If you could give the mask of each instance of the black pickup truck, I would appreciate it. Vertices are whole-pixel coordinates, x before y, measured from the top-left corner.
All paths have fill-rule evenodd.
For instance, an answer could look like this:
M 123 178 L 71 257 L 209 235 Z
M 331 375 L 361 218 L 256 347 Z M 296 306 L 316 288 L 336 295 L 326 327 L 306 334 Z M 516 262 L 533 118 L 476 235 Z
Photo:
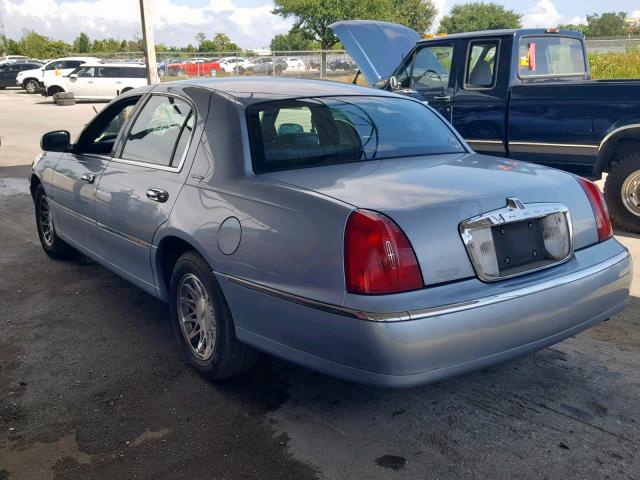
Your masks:
M 452 123 L 475 151 L 544 164 L 596 179 L 606 172 L 605 194 L 612 219 L 619 228 L 640 233 L 640 80 L 592 80 L 583 36 L 577 32 L 553 29 L 531 29 L 484 31 L 422 39 L 418 33 L 404 26 L 374 21 L 346 21 L 333 24 L 332 29 L 346 47 L 370 86 L 392 90 L 426 101 Z

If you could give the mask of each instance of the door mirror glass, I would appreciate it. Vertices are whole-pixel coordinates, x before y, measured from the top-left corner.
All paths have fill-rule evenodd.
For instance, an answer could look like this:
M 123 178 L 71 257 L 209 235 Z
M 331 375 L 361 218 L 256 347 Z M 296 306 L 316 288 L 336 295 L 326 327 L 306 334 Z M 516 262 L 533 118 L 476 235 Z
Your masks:
M 66 150 L 70 145 L 70 133 L 65 130 L 60 130 L 56 131 L 49 132 L 43 135 L 41 141 L 41 149 L 45 151 L 58 152 L 62 152 Z
M 394 75 L 389 78 L 389 86 L 392 91 L 394 91 L 399 90 L 401 86 L 399 81 L 397 77 Z

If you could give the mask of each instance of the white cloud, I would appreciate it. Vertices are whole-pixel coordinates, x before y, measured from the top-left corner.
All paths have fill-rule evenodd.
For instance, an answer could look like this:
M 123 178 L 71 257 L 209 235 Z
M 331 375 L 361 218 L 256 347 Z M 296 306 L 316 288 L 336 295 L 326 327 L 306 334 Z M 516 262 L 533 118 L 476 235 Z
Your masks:
M 20 37 L 24 29 L 33 30 L 56 39 L 71 41 L 82 31 L 86 31 L 92 38 L 114 37 L 120 39 L 130 39 L 141 34 L 138 2 L 131 0 L 65 0 L 58 3 L 54 0 L 0 0 L 0 9 L 7 36 L 15 38 Z M 152 15 L 156 42 L 179 46 L 194 43 L 196 32 L 204 32 L 209 38 L 219 32 L 225 33 L 244 48 L 259 48 L 268 45 L 273 35 L 287 32 L 292 23 L 271 13 L 273 6 L 270 0 L 264 0 L 264 4 L 250 8 L 237 6 L 233 0 L 210 0 L 206 6 L 192 7 L 175 3 L 171 0 L 151 0 Z
M 640 10 L 635 10 L 631 12 L 630 12 L 628 16 L 630 18 L 640 18 Z
M 522 18 L 522 23 L 524 28 L 547 27 L 552 27 L 562 22 L 563 16 L 559 14 L 555 5 L 551 0 L 541 0 L 526 11 Z
M 439 25 L 442 18 L 447 12 L 447 0 L 432 0 L 432 3 L 436 6 L 437 12 L 434 22 L 431 29 L 435 33 L 437 33 L 439 29 Z

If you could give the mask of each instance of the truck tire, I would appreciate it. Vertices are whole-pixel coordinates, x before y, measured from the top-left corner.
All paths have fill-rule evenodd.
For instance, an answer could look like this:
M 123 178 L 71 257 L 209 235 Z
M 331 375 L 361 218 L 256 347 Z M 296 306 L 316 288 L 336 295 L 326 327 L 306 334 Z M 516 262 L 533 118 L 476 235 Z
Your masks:
M 74 99 L 74 94 L 71 92 L 58 92 L 53 95 L 53 99 L 54 101 L 65 100 Z
M 640 153 L 628 153 L 621 160 L 608 176 L 605 185 L 604 192 L 610 216 L 614 225 L 620 229 L 635 233 L 640 233 Z
M 57 106 L 71 106 L 76 104 L 76 101 L 73 99 L 62 99 L 55 102 Z

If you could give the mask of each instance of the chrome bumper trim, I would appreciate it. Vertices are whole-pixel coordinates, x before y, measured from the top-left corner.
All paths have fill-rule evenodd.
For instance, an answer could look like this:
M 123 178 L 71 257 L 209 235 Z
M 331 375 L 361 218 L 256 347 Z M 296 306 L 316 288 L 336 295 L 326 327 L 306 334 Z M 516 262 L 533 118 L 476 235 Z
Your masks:
M 333 314 L 367 321 L 380 322 L 392 322 L 416 320 L 454 313 L 486 306 L 545 291 L 592 276 L 614 266 L 630 257 L 629 253 L 625 250 L 608 260 L 576 272 L 542 282 L 538 284 L 520 288 L 507 292 L 468 301 L 417 310 L 385 313 L 366 312 L 317 301 L 289 293 L 231 275 L 223 275 L 230 283 L 287 301 Z

